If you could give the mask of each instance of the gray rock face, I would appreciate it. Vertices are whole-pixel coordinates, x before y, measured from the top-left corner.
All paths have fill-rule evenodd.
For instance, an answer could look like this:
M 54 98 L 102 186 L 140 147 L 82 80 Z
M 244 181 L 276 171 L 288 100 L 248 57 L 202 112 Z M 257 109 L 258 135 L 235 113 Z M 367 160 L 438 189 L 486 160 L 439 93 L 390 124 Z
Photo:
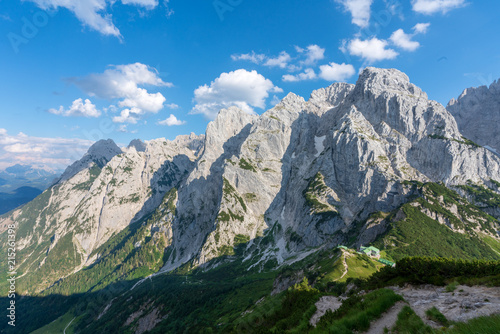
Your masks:
M 448 104 L 447 109 L 455 118 L 458 124 L 460 130 L 464 136 L 482 146 L 489 146 L 500 155 L 500 80 L 496 80 L 489 87 L 485 86 L 465 89 L 458 99 L 452 99 Z
M 27 248 L 45 238 L 54 236 L 52 245 L 68 234 L 82 258 L 82 265 L 92 263 L 100 254 L 90 255 L 112 235 L 145 215 L 158 206 L 166 192 L 175 187 L 176 210 L 161 218 L 169 239 L 163 271 L 168 271 L 187 263 L 198 266 L 222 255 L 232 255 L 239 244 L 245 244 L 244 254 L 258 265 L 268 259 L 275 259 L 279 265 L 305 256 L 307 248 L 340 243 L 342 232 L 347 232 L 355 221 L 365 220 L 374 211 L 390 212 L 409 199 L 410 193 L 401 183 L 406 180 L 442 182 L 450 186 L 464 184 L 469 180 L 478 183 L 488 183 L 491 179 L 500 180 L 500 157 L 463 139 L 453 116 L 439 103 L 432 101 L 401 72 L 391 69 L 365 68 L 355 85 L 340 83 L 313 92 L 308 101 L 291 93 L 273 108 L 260 115 L 250 115 L 234 107 L 220 111 L 216 119 L 208 125 L 205 136 L 180 136 L 174 142 L 161 139 L 143 143 L 135 140 L 123 153 L 114 143 L 97 143 L 81 161 L 72 165 L 49 195 L 45 206 L 52 215 L 37 217 L 34 230 L 19 240 L 19 246 Z M 0 226 L 9 222 L 26 223 L 22 210 L 0 220 Z M 40 229 L 41 221 L 53 221 Z
M 204 152 L 186 183 L 179 190 L 178 215 L 173 221 L 173 253 L 164 270 L 170 270 L 190 260 L 197 266 L 223 254 L 232 254 L 232 250 L 239 240 L 255 240 L 248 245 L 249 252 L 256 246 L 261 260 L 274 258 L 280 263 L 310 247 L 336 242 L 339 231 L 347 231 L 354 221 L 365 219 L 373 211 L 390 211 L 407 201 L 409 194 L 400 181 L 411 180 L 443 182 L 448 185 L 463 184 L 468 180 L 481 183 L 500 176 L 500 159 L 487 150 L 469 145 L 463 138 L 452 115 L 439 103 L 428 100 L 427 95 L 409 81 L 408 77 L 400 71 L 366 68 L 355 85 L 336 83 L 327 88 L 314 91 L 307 102 L 291 93 L 279 104 L 259 117 L 250 116 L 235 108 L 222 111 L 217 119 L 208 126 Z M 273 241 L 271 245 L 260 244 L 257 237 L 271 234 Z
M 99 256 L 95 251 L 113 235 L 153 211 L 161 202 L 167 191 L 176 186 L 193 169 L 196 156 L 191 146 L 198 146 L 203 137 L 191 137 L 191 140 L 183 137 L 178 141 L 170 141 L 159 139 L 142 143 L 137 151 L 137 145 L 131 145 L 122 151 L 112 140 L 98 142 L 90 148 L 86 155 L 67 169 L 60 181 L 32 202 L 0 219 L 0 224 L 17 223 L 18 253 L 24 275 L 36 270 L 42 270 L 47 260 L 60 256 L 51 251 L 58 248 L 70 249 L 68 262 L 73 264 L 74 268 L 61 268 L 60 277 L 64 276 L 94 262 Z
M 113 157 L 123 152 L 116 144 L 115 144 L 113 140 L 109 139 L 107 140 L 101 140 L 97 142 L 89 148 L 88 152 L 79 160 L 70 165 L 61 176 L 55 183 L 56 183 L 68 180 L 80 172 L 91 167 L 94 163 L 95 164 L 101 167 L 105 166 Z

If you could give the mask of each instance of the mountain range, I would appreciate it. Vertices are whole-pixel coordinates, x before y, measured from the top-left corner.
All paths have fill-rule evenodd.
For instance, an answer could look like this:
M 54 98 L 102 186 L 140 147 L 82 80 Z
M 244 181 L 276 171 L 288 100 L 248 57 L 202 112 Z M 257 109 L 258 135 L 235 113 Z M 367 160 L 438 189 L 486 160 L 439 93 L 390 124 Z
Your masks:
M 0 245 L 4 256 L 7 248 L 7 227 L 13 223 L 16 227 L 18 273 L 17 290 L 21 295 L 39 296 L 88 294 L 128 281 L 130 290 L 161 274 L 216 270 L 236 261 L 246 270 L 259 272 L 276 271 L 343 244 L 355 248 L 371 244 L 383 250 L 385 258 L 396 262 L 407 256 L 435 256 L 468 259 L 500 260 L 500 147 L 499 136 L 500 84 L 466 90 L 446 107 L 432 100 L 403 73 L 397 70 L 367 67 L 360 75 L 355 85 L 339 83 L 314 91 L 308 100 L 291 93 L 275 106 L 261 115 L 249 114 L 235 107 L 221 110 L 216 119 L 208 124 L 205 135 L 182 135 L 173 140 L 132 141 L 127 148 L 120 148 L 111 140 L 99 141 L 92 146 L 82 159 L 71 165 L 50 187 L 28 204 L 0 217 Z M 155 326 L 169 316 L 158 308 L 147 306 L 157 313 Z M 102 318 L 106 310 L 87 316 L 104 326 Z M 137 328 L 137 321 L 123 322 L 124 328 Z M 7 290 L 7 282 L 0 284 L 2 294 Z M 298 282 L 292 278 L 283 289 Z M 123 317 L 130 317 L 133 310 L 123 312 Z M 0 272 L 6 272 L 6 264 L 1 263 Z
M 32 200 L 50 186 L 52 185 L 61 172 L 48 168 L 17 164 L 6 168 L 6 169 L 0 172 L 0 215 L 8 212 Z

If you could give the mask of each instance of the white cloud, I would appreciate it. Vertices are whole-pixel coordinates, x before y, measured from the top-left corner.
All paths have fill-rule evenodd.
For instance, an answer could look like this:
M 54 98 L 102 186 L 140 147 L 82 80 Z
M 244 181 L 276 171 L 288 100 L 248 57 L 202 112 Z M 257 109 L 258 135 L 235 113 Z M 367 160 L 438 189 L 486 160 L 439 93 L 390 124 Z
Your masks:
M 420 45 L 420 43 L 416 41 L 411 40 L 413 36 L 414 35 L 407 34 L 402 30 L 404 29 L 399 29 L 395 31 L 394 31 L 390 38 L 391 41 L 397 46 L 407 51 L 415 51 Z
M 53 9 L 64 8 L 72 12 L 77 18 L 81 22 L 92 29 L 97 31 L 104 35 L 114 36 L 121 38 L 121 34 L 119 30 L 112 21 L 112 17 L 107 10 L 109 5 L 114 5 L 116 1 L 114 0 L 77 0 L 73 1 L 69 0 L 28 0 L 37 4 L 42 9 L 46 10 Z M 143 7 L 147 9 L 154 9 L 158 4 L 158 0 L 120 0 L 124 4 L 133 5 Z
M 165 105 L 166 108 L 171 109 L 178 109 L 179 107 L 180 106 L 174 103 L 169 104 Z
M 302 73 L 300 73 L 296 75 L 286 74 L 288 75 L 283 75 L 282 80 L 286 82 L 295 82 L 307 80 L 312 80 L 316 78 L 317 78 L 317 76 L 314 70 L 310 68 L 308 68 Z
M 292 59 L 290 55 L 286 52 L 282 51 L 278 57 L 274 58 L 269 58 L 264 64 L 265 66 L 274 67 L 287 68 L 288 64 Z
M 271 80 L 267 79 L 256 71 L 248 71 L 240 69 L 235 71 L 227 73 L 223 73 L 208 85 L 204 85 L 197 88 L 194 92 L 194 101 L 197 103 L 190 113 L 195 114 L 203 114 L 210 119 L 214 119 L 220 109 L 226 108 L 234 105 L 249 113 L 254 113 L 253 107 L 264 109 L 266 105 L 265 101 L 269 96 L 269 92 L 282 92 L 281 88 L 274 86 Z
M 140 6 L 144 7 L 148 9 L 154 9 L 158 4 L 158 0 L 121 0 L 122 3 L 128 5 L 133 5 Z
M 440 12 L 444 14 L 453 9 L 462 7 L 466 5 L 466 0 L 412 0 L 412 7 L 414 11 L 420 13 L 428 15 L 434 14 Z
M 244 54 L 234 54 L 230 56 L 233 61 L 238 61 L 242 60 L 251 62 L 258 65 L 263 65 L 269 67 L 278 67 L 282 69 L 286 69 L 290 72 L 294 72 L 302 70 L 305 67 L 310 67 L 315 65 L 320 60 L 324 59 L 325 49 L 317 45 L 313 44 L 304 48 L 297 46 L 294 47 L 297 54 L 294 58 L 287 51 L 281 51 L 278 56 L 271 57 L 264 54 L 259 54 L 254 51 Z
M 351 77 L 355 74 L 355 68 L 350 64 L 341 63 L 343 64 L 337 64 L 332 62 L 329 64 L 320 66 L 320 70 L 319 77 L 325 80 L 330 81 L 345 81 Z
M 358 56 L 364 59 L 369 62 L 373 62 L 388 59 L 393 59 L 397 57 L 398 53 L 392 49 L 387 49 L 388 42 L 384 40 L 380 40 L 374 37 L 369 40 L 361 40 L 358 38 L 352 40 L 348 43 L 347 48 L 350 54 Z
M 162 125 L 171 126 L 177 126 L 182 125 L 186 123 L 185 121 L 178 120 L 173 114 L 169 114 L 171 115 L 166 119 L 162 121 L 160 121 L 156 124 Z
M 428 29 L 430 25 L 430 23 L 417 23 L 413 28 L 415 34 L 420 34 L 420 33 L 424 34 L 427 33 Z
M 370 8 L 373 0 L 336 0 L 336 2 L 342 4 L 346 11 L 350 12 L 352 16 L 352 23 L 362 28 L 368 27 L 369 23 L 371 14 L 371 10 Z
M 412 28 L 414 32 L 413 34 L 407 34 L 401 29 L 394 31 L 390 38 L 391 42 L 395 45 L 407 51 L 414 51 L 420 47 L 420 43 L 411 39 L 418 34 L 425 34 L 428 30 L 430 23 L 418 23 Z
M 82 78 L 72 78 L 68 80 L 74 83 L 87 94 L 104 99 L 119 99 L 118 106 L 126 109 L 122 111 L 122 116 L 115 119 L 119 120 L 128 119 L 127 122 L 131 123 L 133 119 L 129 119 L 127 115 L 131 113 L 136 114 L 133 118 L 137 122 L 137 116 L 147 112 L 156 113 L 164 107 L 165 97 L 160 93 L 150 93 L 144 88 L 138 87 L 145 85 L 160 87 L 173 87 L 171 83 L 165 82 L 158 76 L 158 72 L 154 69 L 140 63 L 133 64 L 113 66 L 102 73 L 92 74 Z
M 118 123 L 123 123 L 136 124 L 143 113 L 140 109 L 136 108 L 132 108 L 130 109 L 125 109 L 120 112 L 120 116 L 116 116 L 112 118 L 113 122 Z
M 300 62 L 307 66 L 315 65 L 317 61 L 324 59 L 324 55 L 325 49 L 317 45 L 310 45 L 305 49 L 303 49 L 299 47 L 296 47 L 296 50 L 300 53 L 305 53 L 306 57 L 306 59 Z
M 84 101 L 80 98 L 72 102 L 74 103 L 66 110 L 61 105 L 59 109 L 50 109 L 47 111 L 53 114 L 60 115 L 68 117 L 68 116 L 83 117 L 99 117 L 102 113 L 98 110 L 97 110 L 95 105 L 88 99 Z
M 263 54 L 256 54 L 253 50 L 252 53 L 244 54 L 237 54 L 231 55 L 232 60 L 235 61 L 242 60 L 249 61 L 256 64 L 261 64 L 267 57 Z
M 104 35 L 109 35 L 119 37 L 121 37 L 119 30 L 113 23 L 110 15 L 106 13 L 107 2 L 104 0 L 81 0 L 77 1 L 61 0 L 30 0 L 36 3 L 40 8 L 45 10 L 52 9 L 65 8 L 74 13 L 77 18 L 84 24 Z
M 76 160 L 81 158 L 93 141 L 74 138 L 70 139 L 60 138 L 49 138 L 29 136 L 23 133 L 19 133 L 16 135 L 9 135 L 6 129 L 0 129 L 0 169 L 10 166 L 14 164 L 46 165 L 56 169 L 63 169 Z

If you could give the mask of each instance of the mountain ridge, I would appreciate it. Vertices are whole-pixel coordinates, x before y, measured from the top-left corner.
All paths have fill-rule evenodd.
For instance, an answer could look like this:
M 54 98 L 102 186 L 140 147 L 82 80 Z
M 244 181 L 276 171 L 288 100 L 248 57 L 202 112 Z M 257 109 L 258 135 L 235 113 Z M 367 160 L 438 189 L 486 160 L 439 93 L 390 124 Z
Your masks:
M 185 135 L 172 140 L 132 141 L 128 148 L 121 150 L 112 140 L 96 142 L 83 158 L 68 168 L 56 184 L 22 209 L 0 218 L 0 227 L 13 223 L 18 225 L 20 268 L 26 283 L 20 285 L 31 291 L 42 291 L 57 280 L 98 262 L 101 256 L 98 250 L 120 232 L 136 223 L 148 228 L 137 245 L 153 244 L 159 252 L 163 246 L 162 273 L 185 267 L 210 266 L 210 261 L 234 255 L 245 244 L 244 258 L 255 267 L 275 260 L 275 267 L 307 253 L 308 249 L 339 245 L 375 212 L 390 212 L 409 202 L 415 193 L 404 182 L 440 183 L 448 187 L 476 185 L 498 194 L 493 182 L 500 182 L 500 157 L 463 137 L 454 118 L 442 105 L 432 100 L 403 73 L 393 69 L 365 68 L 355 85 L 339 83 L 312 92 L 308 102 L 291 92 L 274 107 L 260 115 L 250 115 L 234 107 L 221 110 L 214 121 L 208 124 L 205 136 Z M 59 256 L 57 252 L 72 254 L 70 264 L 53 270 Z M 478 226 L 495 239 L 499 238 L 486 227 Z M 488 222 L 498 231 L 498 217 Z M 46 273 L 42 283 L 34 283 L 42 273 Z

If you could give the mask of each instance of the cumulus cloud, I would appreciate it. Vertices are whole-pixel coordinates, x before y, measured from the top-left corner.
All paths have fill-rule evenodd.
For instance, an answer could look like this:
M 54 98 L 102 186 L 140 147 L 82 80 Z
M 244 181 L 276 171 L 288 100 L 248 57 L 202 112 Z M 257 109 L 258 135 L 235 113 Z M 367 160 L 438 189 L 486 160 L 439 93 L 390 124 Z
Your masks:
M 428 29 L 430 25 L 430 23 L 417 23 L 413 28 L 414 32 L 417 34 L 421 33 L 423 34 L 427 33 Z
M 355 68 L 350 64 L 341 63 L 343 64 L 337 64 L 332 62 L 327 65 L 320 66 L 320 70 L 319 77 L 325 80 L 330 81 L 345 81 L 351 77 L 355 74 Z
M 290 55 L 286 52 L 282 51 L 278 57 L 272 58 L 267 59 L 267 60 L 264 64 L 265 66 L 274 67 L 287 68 L 288 64 L 292 59 Z
M 54 109 L 52 108 L 47 111 L 53 114 L 60 115 L 68 117 L 70 116 L 79 117 L 100 117 L 101 113 L 92 102 L 87 98 L 84 102 L 81 97 L 73 102 L 69 109 L 65 110 L 63 106 L 58 109 Z
M 316 78 L 317 78 L 317 76 L 315 72 L 312 68 L 308 68 L 302 73 L 300 73 L 296 75 L 286 74 L 288 75 L 283 75 L 282 80 L 286 82 L 295 82 L 307 80 L 312 80 Z
M 190 113 L 195 114 L 203 114 L 209 119 L 214 119 L 220 109 L 226 108 L 234 105 L 249 113 L 254 113 L 253 107 L 264 109 L 266 105 L 266 100 L 269 96 L 269 93 L 274 93 L 282 92 L 281 88 L 274 86 L 271 80 L 267 79 L 256 71 L 247 71 L 242 69 L 227 73 L 223 73 L 208 85 L 204 85 L 197 88 L 194 92 L 194 100 L 196 104 Z
M 430 26 L 430 23 L 418 23 L 413 28 L 414 34 L 407 34 L 401 29 L 394 31 L 390 38 L 391 42 L 395 45 L 407 51 L 414 51 L 420 47 L 420 43 L 411 39 L 418 34 L 425 34 Z
M 121 111 L 119 116 L 116 116 L 112 118 L 113 122 L 118 123 L 122 123 L 137 124 L 138 121 L 140 117 L 143 113 L 141 109 L 135 108 L 131 108 L 129 109 L 125 109 Z
M 352 55 L 358 56 L 369 62 L 374 62 L 389 59 L 393 59 L 397 57 L 398 53 L 392 49 L 387 49 L 388 42 L 384 40 L 380 40 L 374 37 L 369 40 L 362 40 L 358 38 L 350 41 L 347 46 L 348 51 Z
M 415 51 L 420 45 L 420 43 L 416 41 L 411 40 L 413 36 L 414 35 L 408 34 L 407 34 L 402 30 L 404 29 L 399 29 L 395 31 L 394 31 L 390 38 L 391 41 L 397 46 L 407 51 Z
M 75 1 L 63 0 L 28 0 L 33 2 L 39 7 L 44 10 L 63 8 L 67 9 L 75 15 L 79 21 L 90 28 L 99 32 L 104 35 L 114 36 L 121 38 L 120 30 L 113 23 L 111 14 L 108 13 L 108 6 L 113 4 L 117 1 L 111 0 L 79 0 Z M 158 4 L 158 0 L 120 0 L 124 4 L 133 5 L 143 7 L 146 9 L 154 9 Z
M 0 169 L 16 164 L 45 165 L 55 169 L 63 169 L 73 162 L 81 157 L 93 143 L 92 141 L 80 139 L 49 138 L 29 136 L 21 132 L 16 135 L 9 135 L 6 129 L 0 129 Z
M 371 5 L 374 0 L 334 0 L 338 3 L 342 4 L 345 10 L 351 13 L 352 17 L 352 23 L 362 28 L 366 28 L 369 24 L 371 13 Z
M 306 57 L 306 59 L 302 61 L 301 60 L 301 64 L 308 66 L 309 66 L 313 65 L 317 63 L 317 61 L 324 59 L 324 55 L 325 49 L 317 45 L 310 45 L 305 49 L 303 49 L 299 47 L 296 47 L 296 50 L 300 53 L 304 53 Z
M 185 124 L 187 122 L 177 119 L 173 114 L 169 114 L 171 115 L 166 119 L 162 121 L 160 121 L 156 124 L 162 125 L 171 126 L 177 126 Z
M 466 5 L 466 0 L 412 0 L 412 7 L 414 11 L 420 13 L 428 15 L 434 14 L 440 12 L 444 14 L 451 10 L 462 7 Z
M 101 73 L 93 74 L 80 78 L 72 78 L 68 80 L 72 82 L 89 95 L 104 99 L 119 99 L 118 107 L 127 109 L 122 110 L 120 117 L 115 117 L 116 122 L 124 122 L 133 123 L 137 122 L 138 116 L 149 112 L 156 113 L 164 107 L 165 97 L 160 93 L 149 93 L 145 88 L 139 87 L 146 85 L 158 87 L 173 87 L 172 83 L 165 82 L 158 76 L 158 72 L 154 69 L 140 63 L 133 64 L 113 66 Z

